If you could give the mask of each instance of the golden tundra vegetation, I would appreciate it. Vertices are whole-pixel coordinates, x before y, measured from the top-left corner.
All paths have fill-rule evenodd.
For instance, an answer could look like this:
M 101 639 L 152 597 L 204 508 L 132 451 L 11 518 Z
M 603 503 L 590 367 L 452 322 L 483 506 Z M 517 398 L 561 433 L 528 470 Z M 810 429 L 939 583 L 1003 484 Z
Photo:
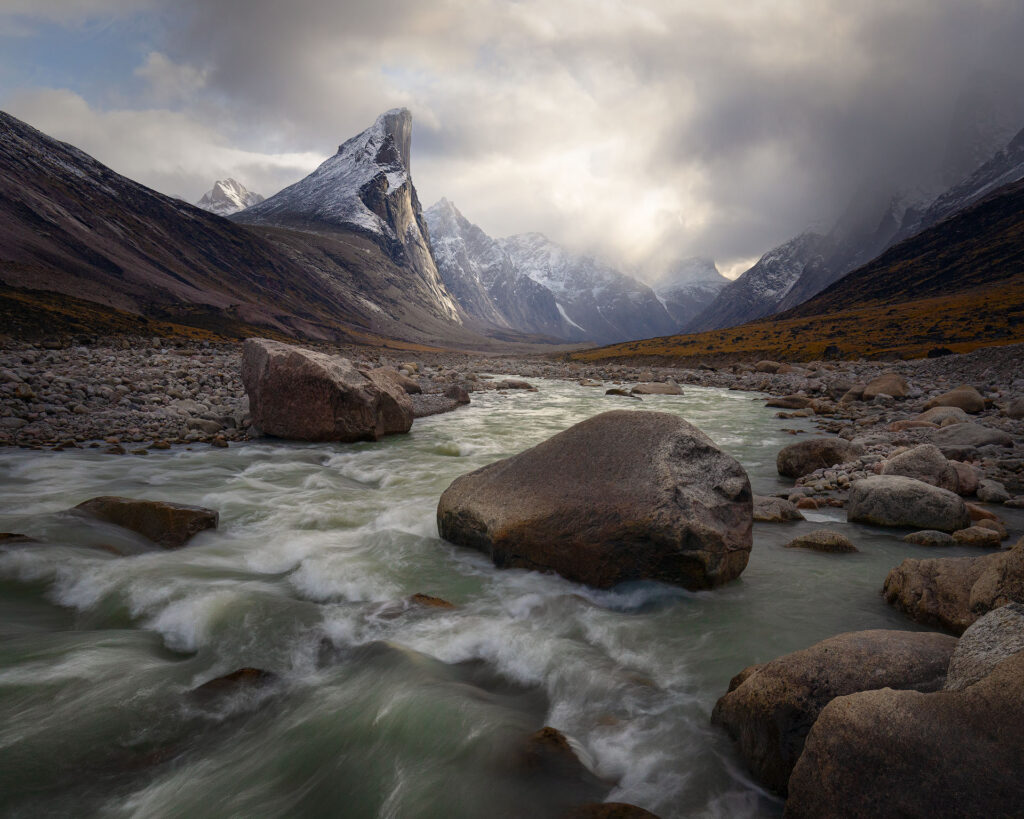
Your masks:
M 891 304 L 878 300 L 828 314 L 759 320 L 740 326 L 694 334 L 669 336 L 590 349 L 572 354 L 573 359 L 583 361 L 626 361 L 643 359 L 647 363 L 682 364 L 760 358 L 800 361 L 834 358 L 918 358 L 942 347 L 958 354 L 982 347 L 1024 342 L 1024 272 L 993 287 Z

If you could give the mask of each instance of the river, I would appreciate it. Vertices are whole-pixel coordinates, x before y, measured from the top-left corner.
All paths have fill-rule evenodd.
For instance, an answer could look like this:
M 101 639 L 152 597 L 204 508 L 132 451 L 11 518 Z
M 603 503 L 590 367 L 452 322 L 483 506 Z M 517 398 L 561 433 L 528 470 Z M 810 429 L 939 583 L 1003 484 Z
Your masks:
M 220 449 L 198 446 L 117 458 L 93 450 L 0 452 L 0 531 L 22 532 L 47 542 L 0 550 L 0 813 L 5 816 L 204 817 L 544 817 L 552 795 L 527 788 L 508 772 L 508 757 L 524 735 L 550 724 L 570 737 L 593 772 L 614 785 L 607 799 L 638 804 L 665 818 L 780 816 L 782 803 L 752 782 L 724 733 L 708 724 L 713 704 L 739 670 L 846 630 L 915 627 L 879 597 L 884 576 L 904 557 L 936 554 L 901 542 L 897 533 L 847 524 L 842 509 L 810 513 L 806 524 L 756 524 L 750 564 L 739 580 L 714 591 L 694 593 L 650 582 L 600 592 L 542 573 L 495 569 L 483 555 L 439 541 L 434 517 L 438 497 L 455 477 L 525 448 L 608 408 L 654 409 L 681 414 L 744 464 L 758 493 L 783 487 L 774 470 L 776 452 L 795 439 L 781 428 L 813 429 L 805 419 L 781 421 L 754 394 L 688 387 L 683 396 L 647 396 L 641 404 L 568 383 L 538 380 L 539 393 L 474 393 L 472 406 L 416 422 L 411 434 L 354 446 L 257 442 Z M 80 501 L 107 493 L 204 505 L 220 510 L 220 527 L 176 551 L 155 551 L 130 533 L 61 514 Z M 200 684 L 245 666 L 277 674 L 275 684 L 203 704 L 187 693 Z M 855 540 L 860 554 L 830 555 L 782 548 L 787 539 L 822 525 L 836 526 Z M 437 609 L 402 602 L 416 592 L 445 598 L 457 608 Z M 956 547 L 943 556 L 973 553 Z

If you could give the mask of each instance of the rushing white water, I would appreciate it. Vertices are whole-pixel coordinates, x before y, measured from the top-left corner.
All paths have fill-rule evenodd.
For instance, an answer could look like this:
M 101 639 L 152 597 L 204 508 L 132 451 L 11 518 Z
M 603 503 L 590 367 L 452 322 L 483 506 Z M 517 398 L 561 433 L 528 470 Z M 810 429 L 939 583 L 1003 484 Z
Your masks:
M 691 593 L 656 583 L 634 583 L 605 593 L 533 571 L 497 571 L 483 555 L 438 540 L 435 519 L 436 500 L 454 477 L 530 446 L 593 414 L 611 408 L 657 409 L 682 414 L 745 464 L 757 492 L 781 487 L 773 466 L 777 449 L 795 439 L 781 430 L 807 421 L 780 421 L 751 394 L 689 387 L 684 396 L 647 396 L 642 404 L 571 384 L 539 381 L 540 393 L 476 393 L 471 407 L 416 422 L 411 434 L 358 445 L 247 444 L 224 450 L 201 447 L 117 458 L 92 451 L 0 453 L 0 530 L 26 533 L 46 542 L 0 550 L 0 811 L 9 816 L 219 817 L 224 816 L 543 816 L 555 802 L 508 772 L 517 742 L 546 723 L 566 732 L 595 774 L 611 784 L 608 799 L 641 805 L 663 817 L 778 816 L 782 804 L 751 781 L 726 737 L 708 724 L 712 705 L 740 669 L 849 629 L 914 627 L 879 598 L 884 575 L 904 557 L 933 553 L 901 542 L 893 532 L 847 525 L 841 510 L 813 514 L 814 523 L 756 525 L 751 562 L 740 580 L 712 592 Z M 155 551 L 131 533 L 61 514 L 81 500 L 108 493 L 212 506 L 222 513 L 219 531 L 202 533 L 181 551 Z M 187 694 L 197 685 L 246 665 L 273 671 L 277 683 L 205 706 Z M 788 538 L 824 524 L 843 528 L 863 551 L 854 555 L 825 555 L 781 548 Z M 438 610 L 405 602 L 417 591 L 445 598 L 458 607 Z

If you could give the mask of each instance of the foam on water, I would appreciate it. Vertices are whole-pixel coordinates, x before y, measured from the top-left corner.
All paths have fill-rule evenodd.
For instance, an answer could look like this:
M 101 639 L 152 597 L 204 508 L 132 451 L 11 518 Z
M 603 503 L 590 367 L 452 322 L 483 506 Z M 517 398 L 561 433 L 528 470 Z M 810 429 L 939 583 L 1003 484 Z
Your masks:
M 932 554 L 882 530 L 846 524 L 840 511 L 811 512 L 808 523 L 755 526 L 755 548 L 743 578 L 716 591 L 694 593 L 652 582 L 599 591 L 539 572 L 495 569 L 486 555 L 440 541 L 434 519 L 438 497 L 454 478 L 526 448 L 602 410 L 653 409 L 683 414 L 744 463 L 758 492 L 782 487 L 773 465 L 776 451 L 793 440 L 779 427 L 811 428 L 798 418 L 782 422 L 748 394 L 687 388 L 685 396 L 648 396 L 641 402 L 620 402 L 576 385 L 538 380 L 539 393 L 477 393 L 468 408 L 417 421 L 411 434 L 356 445 L 256 443 L 221 450 L 180 448 L 142 458 L 114 458 L 89 450 L 58 453 L 0 452 L 0 529 L 40 537 L 46 545 L 0 547 L 0 583 L 17 594 L 0 612 L 13 621 L 0 645 L 0 784 L 20 815 L 91 813 L 113 816 L 335 815 L 475 817 L 514 799 L 542 799 L 512 791 L 494 751 L 547 723 L 566 732 L 588 766 L 615 785 L 608 798 L 643 805 L 665 818 L 778 816 L 781 803 L 752 782 L 725 735 L 708 724 L 712 705 L 740 669 L 851 628 L 912 627 L 877 594 L 887 570 L 906 556 Z M 100 493 L 155 498 L 212 506 L 222 514 L 219 531 L 204 533 L 180 550 L 162 552 L 129 535 L 59 514 L 70 506 Z M 282 681 L 260 700 L 240 697 L 206 711 L 188 703 L 187 690 L 245 665 L 270 670 Z M 782 548 L 788 539 L 825 521 L 846 531 L 863 551 L 857 556 L 830 556 Z M 26 614 L 54 604 L 74 614 L 73 632 L 18 631 L 19 604 Z M 142 767 L 123 762 L 124 747 L 174 760 Z M 415 592 L 441 597 L 457 606 L 441 610 L 408 602 Z M 58 774 L 43 763 L 57 747 L 72 748 Z M 122 558 L 96 548 L 106 544 L 142 551 Z M 123 773 L 96 777 L 97 760 Z M 543 800 L 520 807 L 543 816 Z

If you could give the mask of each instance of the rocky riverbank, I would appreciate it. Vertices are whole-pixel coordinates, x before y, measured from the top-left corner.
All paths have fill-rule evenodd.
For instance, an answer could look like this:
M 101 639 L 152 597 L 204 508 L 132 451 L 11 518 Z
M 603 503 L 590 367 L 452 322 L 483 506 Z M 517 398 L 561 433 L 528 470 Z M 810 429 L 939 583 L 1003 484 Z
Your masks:
M 529 386 L 516 379 L 546 378 L 574 380 L 588 386 L 629 389 L 637 384 L 694 385 L 762 392 L 774 397 L 781 421 L 794 417 L 811 418 L 821 431 L 859 443 L 861 454 L 847 462 L 829 465 L 800 476 L 789 498 L 804 505 L 844 505 L 850 483 L 881 470 L 885 461 L 906 449 L 936 440 L 947 457 L 970 466 L 977 479 L 999 483 L 1012 504 L 1024 489 L 1024 347 L 1016 345 L 924 360 L 889 362 L 814 362 L 801 366 L 761 360 L 717 369 L 704 365 L 691 369 L 655 368 L 466 354 L 395 351 L 361 347 L 320 347 L 351 359 L 358 369 L 389 367 L 417 380 L 425 396 L 418 401 L 433 411 L 455 405 L 442 397 L 454 384 L 471 393 L 484 389 L 511 389 Z M 78 446 L 107 447 L 114 453 L 137 453 L 174 444 L 225 444 L 250 438 L 255 433 L 241 377 L 241 344 L 118 338 L 86 346 L 66 346 L 53 342 L 36 345 L 10 342 L 0 352 L 0 445 L 46 448 Z M 977 390 L 969 416 L 954 406 L 946 415 L 922 417 L 928 402 L 965 384 Z M 518 377 L 512 380 L 487 377 L 488 372 Z M 951 423 L 970 419 L 970 427 Z M 977 436 L 980 427 L 992 440 Z

